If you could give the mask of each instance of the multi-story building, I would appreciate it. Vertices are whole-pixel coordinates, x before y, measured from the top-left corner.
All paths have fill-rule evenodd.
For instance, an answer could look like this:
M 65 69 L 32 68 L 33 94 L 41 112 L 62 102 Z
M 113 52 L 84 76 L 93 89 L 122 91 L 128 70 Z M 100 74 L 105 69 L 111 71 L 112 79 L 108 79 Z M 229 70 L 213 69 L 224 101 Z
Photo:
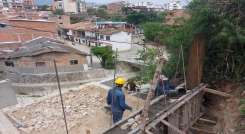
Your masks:
M 86 4 L 84 0 L 62 0 L 63 2 L 63 9 L 65 13 L 74 13 L 76 14 L 81 12 L 85 12 L 86 10 Z
M 3 8 L 3 0 L 0 0 L 0 9 Z
M 36 7 L 35 0 L 23 0 L 23 5 L 25 9 L 36 9 Z
M 171 2 L 167 4 L 167 10 L 175 10 L 182 9 L 182 7 L 179 0 L 172 0 Z
M 17 9 L 24 9 L 22 8 L 29 9 L 35 9 L 36 7 L 35 0 L 0 0 L 0 8 L 1 6 L 4 7 L 8 8 L 12 9 L 10 8 Z
M 12 0 L 12 8 L 17 9 L 22 9 L 23 7 L 23 0 Z
M 78 13 L 79 12 L 78 7 L 79 7 L 78 4 L 77 0 L 63 0 L 63 9 L 65 13 Z
M 61 0 L 53 0 L 52 5 L 52 10 L 54 11 L 58 9 L 61 10 L 63 10 L 63 1 Z
M 3 7 L 12 8 L 12 1 L 14 0 L 0 0 L 3 2 L 1 2 L 3 6 Z
M 79 5 L 79 9 L 80 7 L 79 12 L 81 12 L 82 13 L 87 11 L 86 3 L 85 0 L 80 0 Z

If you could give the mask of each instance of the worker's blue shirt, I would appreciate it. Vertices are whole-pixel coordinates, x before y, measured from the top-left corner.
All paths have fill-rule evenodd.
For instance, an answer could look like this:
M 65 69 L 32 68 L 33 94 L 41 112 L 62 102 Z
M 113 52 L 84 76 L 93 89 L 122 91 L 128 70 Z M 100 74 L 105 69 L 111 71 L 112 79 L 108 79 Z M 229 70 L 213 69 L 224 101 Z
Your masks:
M 125 96 L 121 88 L 117 87 L 113 87 L 115 88 L 110 89 L 107 96 L 107 104 L 112 106 L 111 107 L 112 112 L 122 112 L 126 110 L 127 109 L 129 109 L 129 107 L 125 102 Z

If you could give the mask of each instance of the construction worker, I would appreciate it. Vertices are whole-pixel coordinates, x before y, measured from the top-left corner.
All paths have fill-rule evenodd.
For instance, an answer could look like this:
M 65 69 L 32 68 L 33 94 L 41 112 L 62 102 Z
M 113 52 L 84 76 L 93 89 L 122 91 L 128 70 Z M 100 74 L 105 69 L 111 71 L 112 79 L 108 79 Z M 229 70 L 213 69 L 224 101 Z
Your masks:
M 126 109 L 132 111 L 132 108 L 125 103 L 125 96 L 122 90 L 122 88 L 125 83 L 126 82 L 124 78 L 120 77 L 115 80 L 115 85 L 117 85 L 113 88 L 109 90 L 107 97 L 107 104 L 111 106 L 112 115 L 113 121 L 113 123 L 115 123 L 121 120 L 123 116 L 123 114 Z
M 156 97 L 164 94 L 164 83 L 162 79 L 158 79 L 157 84 L 155 91 L 155 95 Z
M 126 88 L 128 88 L 128 91 L 130 92 L 134 92 L 138 89 L 135 89 L 138 87 L 135 82 L 134 79 L 130 79 L 127 81 Z

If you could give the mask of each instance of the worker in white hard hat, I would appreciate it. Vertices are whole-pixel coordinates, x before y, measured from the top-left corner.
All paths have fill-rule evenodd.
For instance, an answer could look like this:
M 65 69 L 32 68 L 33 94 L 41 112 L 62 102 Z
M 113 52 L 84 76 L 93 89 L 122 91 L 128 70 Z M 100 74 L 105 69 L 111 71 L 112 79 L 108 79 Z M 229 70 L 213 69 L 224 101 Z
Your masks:
M 124 78 L 120 77 L 118 77 L 115 81 L 115 85 L 116 85 L 115 87 L 109 90 L 107 97 L 107 104 L 111 106 L 112 115 L 113 121 L 113 123 L 115 123 L 121 120 L 123 116 L 123 114 L 125 110 L 130 110 L 131 112 L 132 108 L 126 104 L 125 100 L 125 96 L 123 92 L 122 88 L 126 81 Z

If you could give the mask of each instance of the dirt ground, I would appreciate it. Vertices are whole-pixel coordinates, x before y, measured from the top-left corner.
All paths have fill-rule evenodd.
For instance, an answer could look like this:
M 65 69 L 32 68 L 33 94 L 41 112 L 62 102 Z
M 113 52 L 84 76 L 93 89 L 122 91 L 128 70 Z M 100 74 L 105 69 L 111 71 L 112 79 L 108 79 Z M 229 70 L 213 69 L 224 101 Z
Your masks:
M 239 107 L 239 105 L 240 99 L 245 96 L 241 96 L 242 90 L 238 85 L 232 83 L 225 81 L 227 82 L 219 82 L 214 88 L 220 91 L 228 93 L 232 95 L 233 95 L 233 97 L 226 99 L 222 97 L 214 95 L 208 94 L 210 95 L 206 95 L 207 101 L 208 102 L 206 105 L 208 109 L 208 114 L 216 118 L 217 122 L 216 126 L 214 128 L 215 132 L 221 134 L 241 134 L 241 121 L 244 120 L 240 114 Z M 244 125 L 243 128 L 244 130 Z
M 98 86 L 92 85 L 88 85 L 83 87 L 79 90 L 70 91 L 67 93 L 63 94 L 64 103 L 66 112 L 68 127 L 70 134 L 76 134 L 80 133 L 83 134 L 88 131 L 92 134 L 97 134 L 103 132 L 111 126 L 111 114 L 107 113 L 104 107 L 106 103 L 105 99 L 107 94 L 107 91 Z M 21 124 L 19 124 L 19 129 L 21 132 L 21 134 L 65 134 L 65 128 L 60 100 L 59 96 L 55 96 L 40 102 L 35 103 L 19 109 L 12 112 L 8 114 L 18 120 Z M 139 109 L 143 106 L 143 100 L 137 98 L 132 96 L 126 95 L 126 99 L 127 103 L 133 107 L 133 113 Z M 124 119 L 132 112 L 126 111 L 124 115 Z

